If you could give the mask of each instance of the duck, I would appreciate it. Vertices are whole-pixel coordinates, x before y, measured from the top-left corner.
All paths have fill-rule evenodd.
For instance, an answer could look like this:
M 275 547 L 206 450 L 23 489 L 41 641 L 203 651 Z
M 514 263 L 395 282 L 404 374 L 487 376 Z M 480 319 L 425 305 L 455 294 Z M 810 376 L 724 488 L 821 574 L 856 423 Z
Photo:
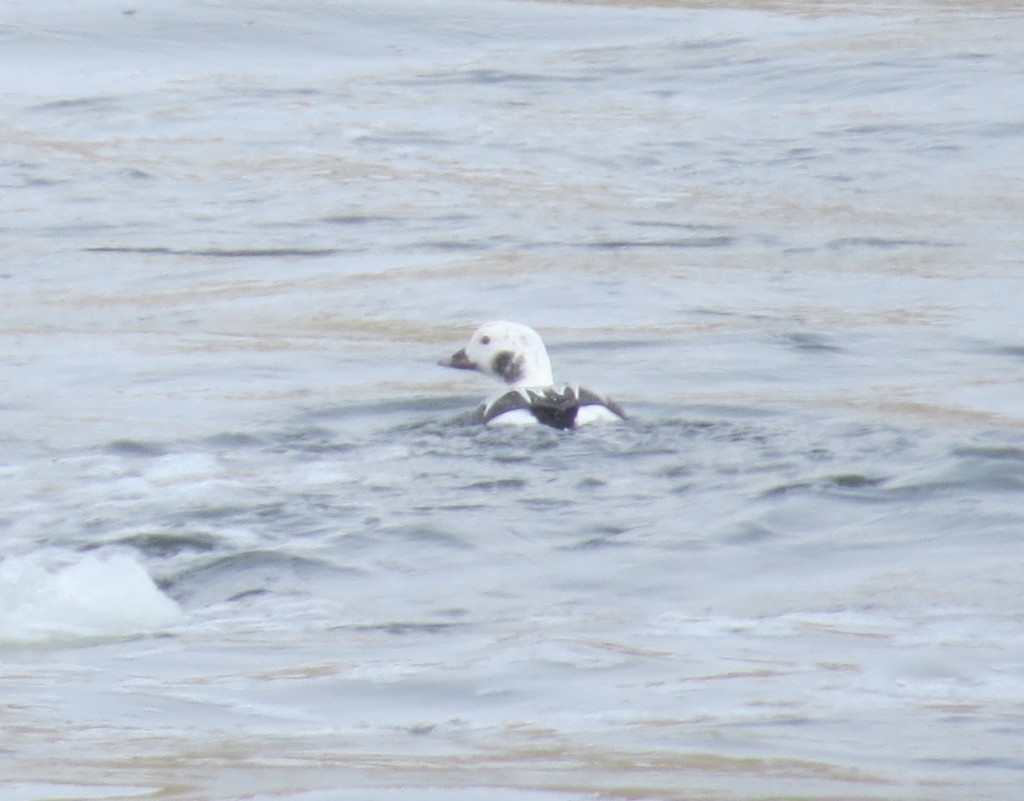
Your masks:
M 601 422 L 623 421 L 627 416 L 617 403 L 593 391 L 575 385 L 555 384 L 550 359 L 542 338 L 535 330 L 524 324 L 502 320 L 485 323 L 476 329 L 465 346 L 438 363 L 442 366 L 479 371 L 501 382 L 501 388 L 486 399 L 474 412 L 474 421 L 488 425 L 541 425 L 564 430 Z

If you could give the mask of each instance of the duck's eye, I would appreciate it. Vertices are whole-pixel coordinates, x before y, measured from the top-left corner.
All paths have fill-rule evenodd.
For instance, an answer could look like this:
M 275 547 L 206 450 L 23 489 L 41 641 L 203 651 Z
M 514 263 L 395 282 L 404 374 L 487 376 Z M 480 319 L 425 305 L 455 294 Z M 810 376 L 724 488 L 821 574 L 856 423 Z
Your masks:
M 483 345 L 488 345 L 490 342 L 490 337 L 485 335 L 481 337 L 480 342 Z

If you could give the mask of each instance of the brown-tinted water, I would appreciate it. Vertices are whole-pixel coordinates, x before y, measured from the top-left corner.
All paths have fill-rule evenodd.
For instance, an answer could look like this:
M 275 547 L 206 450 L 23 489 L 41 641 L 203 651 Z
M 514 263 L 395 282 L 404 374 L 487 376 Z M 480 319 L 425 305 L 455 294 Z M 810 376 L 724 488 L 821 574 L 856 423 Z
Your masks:
M 0 230 L 4 238 L 0 423 L 2 722 L 0 797 L 222 799 L 1017 798 L 1024 700 L 1021 574 L 1024 472 L 1020 314 L 1024 172 L 1020 102 L 1024 22 L 1012 6 L 909 3 L 719 7 L 478 2 L 289 4 L 74 4 L 49 1 L 9 9 L 0 29 L 8 79 L 0 99 Z M 545 334 L 558 375 L 610 393 L 631 412 L 628 424 L 580 432 L 475 429 L 460 419 L 491 387 L 436 366 L 481 320 L 518 318 Z

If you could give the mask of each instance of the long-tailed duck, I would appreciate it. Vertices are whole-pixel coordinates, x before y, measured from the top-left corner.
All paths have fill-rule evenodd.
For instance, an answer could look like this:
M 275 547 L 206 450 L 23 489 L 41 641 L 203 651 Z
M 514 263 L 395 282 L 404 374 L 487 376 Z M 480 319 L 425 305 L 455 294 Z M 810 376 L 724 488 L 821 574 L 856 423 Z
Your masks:
M 476 419 L 483 424 L 541 424 L 560 429 L 569 429 L 590 423 L 625 419 L 626 415 L 616 403 L 589 390 L 573 385 L 554 385 L 550 360 L 542 339 L 533 329 L 521 324 L 503 321 L 485 323 L 475 331 L 466 346 L 440 362 L 442 366 L 476 370 L 502 381 L 506 386 L 483 402 L 475 412 Z

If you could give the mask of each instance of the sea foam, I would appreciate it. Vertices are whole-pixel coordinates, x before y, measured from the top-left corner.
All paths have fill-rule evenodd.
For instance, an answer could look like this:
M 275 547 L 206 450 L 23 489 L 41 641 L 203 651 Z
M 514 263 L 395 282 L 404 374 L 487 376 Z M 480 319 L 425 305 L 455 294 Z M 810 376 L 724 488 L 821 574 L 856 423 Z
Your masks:
M 97 555 L 89 554 L 68 563 L 49 555 L 35 554 L 30 556 L 8 558 L 0 562 L 0 642 L 17 643 L 35 643 L 102 638 L 117 638 L 155 632 L 180 622 L 184 616 L 180 607 L 158 589 L 144 567 L 128 554 Z

